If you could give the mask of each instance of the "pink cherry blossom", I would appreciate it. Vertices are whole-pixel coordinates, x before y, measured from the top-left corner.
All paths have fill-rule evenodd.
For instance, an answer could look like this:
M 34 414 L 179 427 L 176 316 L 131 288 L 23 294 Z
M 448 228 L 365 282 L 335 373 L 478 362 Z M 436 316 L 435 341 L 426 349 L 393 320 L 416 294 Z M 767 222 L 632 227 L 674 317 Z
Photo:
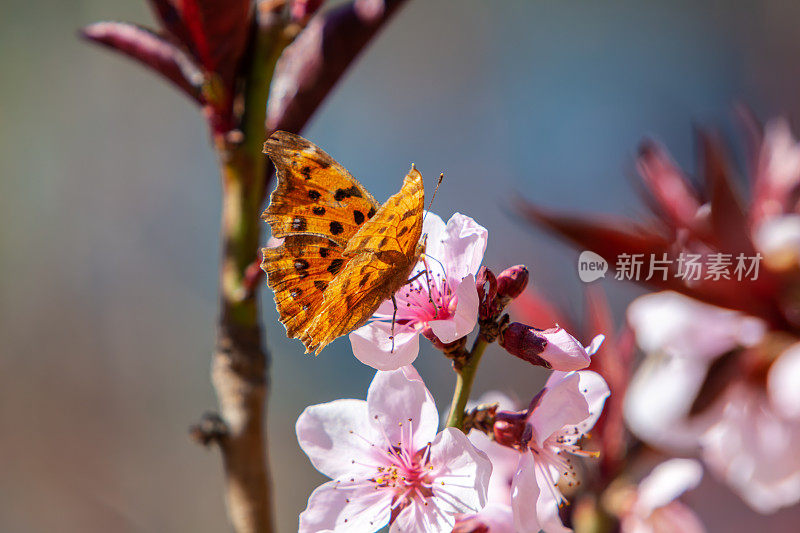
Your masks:
M 770 513 L 800 501 L 800 454 L 795 443 L 800 439 L 800 394 L 796 385 L 800 380 L 800 344 L 792 345 L 780 354 L 769 368 L 765 387 L 746 380 L 732 382 L 714 404 L 701 415 L 689 418 L 689 410 L 714 359 L 731 349 L 752 345 L 760 339 L 765 328 L 760 320 L 669 293 L 656 293 L 637 300 L 629 309 L 629 318 L 640 345 L 648 355 L 631 382 L 626 398 L 625 415 L 630 428 L 645 442 L 671 450 L 699 451 L 708 468 L 721 478 L 752 508 L 763 513 Z
M 441 342 L 450 343 L 470 333 L 475 327 L 478 316 L 478 296 L 475 280 L 486 247 L 488 231 L 470 218 L 456 212 L 446 224 L 434 213 L 426 212 L 423 231 L 427 235 L 425 256 L 415 268 L 410 277 L 425 272 L 394 294 L 398 306 L 392 339 L 392 317 L 394 309 L 391 301 L 384 302 L 368 324 L 352 332 L 349 336 L 354 354 L 362 362 L 379 370 L 393 370 L 411 363 L 416 359 L 419 349 L 419 333 L 428 326 Z
M 631 496 L 621 517 L 621 533 L 703 533 L 705 529 L 699 519 L 690 508 L 677 500 L 682 493 L 697 486 L 702 477 L 702 467 L 699 462 L 689 459 L 671 459 L 656 466 L 649 475 L 640 482 L 638 487 Z
M 577 443 L 595 424 L 610 393 L 608 386 L 600 375 L 591 371 L 568 372 L 553 372 L 547 382 L 544 391 L 529 411 L 526 421 L 527 448 L 521 454 L 512 485 L 512 506 L 516 531 L 520 533 L 535 533 L 541 529 L 548 533 L 570 531 L 562 525 L 559 513 L 559 505 L 565 501 L 556 484 L 563 474 L 567 476 L 569 485 L 574 482 L 574 472 L 569 455 L 588 456 L 593 455 L 583 451 Z
M 439 417 L 432 397 L 414 368 L 409 366 L 390 372 L 377 372 L 370 386 L 366 400 L 345 399 L 309 407 L 299 417 L 296 428 L 299 444 L 316 469 L 333 479 L 315 490 L 309 498 L 307 507 L 300 517 L 299 532 L 344 531 L 375 532 L 391 523 L 391 532 L 438 532 L 452 529 L 457 514 L 478 511 L 485 505 L 491 465 L 485 454 L 474 447 L 463 433 L 451 427 L 437 433 Z
M 709 305 L 674 292 L 666 291 L 641 296 L 629 305 L 627 314 L 629 323 L 643 352 L 649 355 L 639 367 L 630 384 L 625 399 L 625 418 L 630 429 L 643 441 L 675 451 L 692 451 L 698 446 L 698 437 L 709 423 L 709 415 L 689 419 L 688 413 L 705 377 L 708 367 L 715 358 L 734 348 L 755 345 L 762 337 L 766 328 L 761 320 L 738 312 Z
M 570 484 L 576 481 L 569 455 L 586 456 L 593 455 L 582 450 L 577 443 L 594 425 L 610 392 L 608 386 L 600 375 L 592 371 L 562 372 L 554 371 L 542 391 L 535 397 L 527 412 L 497 412 L 497 420 L 507 422 L 498 436 L 498 422 L 495 425 L 496 442 L 477 432 L 470 433 L 470 440 L 490 458 L 493 468 L 489 486 L 489 502 L 494 505 L 488 515 L 485 510 L 473 516 L 466 516 L 461 519 L 488 524 L 492 521 L 497 529 L 488 529 L 492 533 L 536 533 L 543 529 L 547 533 L 570 531 L 560 522 L 559 507 L 566 501 L 556 485 L 564 474 Z M 503 526 L 510 516 L 512 525 Z

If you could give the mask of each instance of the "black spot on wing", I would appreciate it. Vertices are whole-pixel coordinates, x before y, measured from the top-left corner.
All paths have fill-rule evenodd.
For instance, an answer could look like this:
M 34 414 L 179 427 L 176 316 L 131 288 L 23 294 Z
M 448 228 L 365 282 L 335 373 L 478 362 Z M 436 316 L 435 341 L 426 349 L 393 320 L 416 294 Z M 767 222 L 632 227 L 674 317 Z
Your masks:
M 329 226 L 330 227 L 330 231 L 333 235 L 337 235 L 341 234 L 344 230 L 343 226 L 337 221 L 332 221 Z
M 413 211 L 409 210 L 402 215 L 402 216 L 400 220 L 403 221 L 405 220 L 414 214 Z
M 367 218 L 371 218 L 375 215 L 376 211 L 374 208 L 370 208 L 369 212 L 367 214 Z
M 324 292 L 327 287 L 327 283 L 324 282 L 320 280 L 315 280 L 314 283 L 315 288 L 317 288 L 320 292 Z
M 331 262 L 332 263 L 328 266 L 327 271 L 334 275 L 339 272 L 344 262 L 343 259 L 336 259 Z
M 314 190 L 309 190 L 308 192 L 308 196 L 310 199 L 315 201 L 320 199 L 321 195 L 318 191 Z
M 358 210 L 354 210 L 353 215 L 355 223 L 359 225 L 363 223 L 364 222 L 365 218 L 364 214 L 360 211 Z
M 337 201 L 341 201 L 347 198 L 354 197 L 362 198 L 362 194 L 360 190 L 354 185 L 350 187 L 345 189 L 337 189 L 334 194 L 334 199 Z
M 326 210 L 324 207 L 318 206 L 314 206 L 316 207 L 312 208 L 312 212 L 316 215 L 321 216 L 325 214 Z
M 311 179 L 311 168 L 308 166 L 304 166 L 300 171 L 304 178 L 304 179 L 309 180 Z

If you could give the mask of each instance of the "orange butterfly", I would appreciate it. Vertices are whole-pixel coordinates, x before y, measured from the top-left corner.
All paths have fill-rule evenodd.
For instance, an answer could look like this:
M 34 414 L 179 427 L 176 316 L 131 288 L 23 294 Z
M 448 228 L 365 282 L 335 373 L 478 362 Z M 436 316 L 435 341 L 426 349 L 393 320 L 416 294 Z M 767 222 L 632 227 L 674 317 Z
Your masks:
M 333 340 L 363 325 L 382 303 L 403 286 L 424 251 L 424 244 L 419 243 L 422 232 L 424 192 L 421 174 L 412 166 L 399 192 L 380 205 L 349 172 L 322 150 L 304 138 L 280 130 L 273 134 L 264 145 L 264 151 L 276 166 L 278 183 L 261 218 L 271 225 L 273 237 L 285 239 L 281 246 L 263 249 L 262 269 L 266 272 L 268 284 L 274 290 L 277 309 L 289 337 L 298 338 L 304 343 L 307 352 L 314 351 L 316 355 Z

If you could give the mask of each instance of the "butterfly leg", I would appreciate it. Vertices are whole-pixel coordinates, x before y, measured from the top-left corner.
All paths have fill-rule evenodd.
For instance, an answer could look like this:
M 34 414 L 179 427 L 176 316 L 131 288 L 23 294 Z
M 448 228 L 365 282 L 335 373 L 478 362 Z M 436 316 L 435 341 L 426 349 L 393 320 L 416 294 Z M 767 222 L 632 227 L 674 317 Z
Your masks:
M 438 319 L 438 314 L 439 310 L 437 305 L 432 296 L 432 291 L 430 281 L 429 273 L 429 268 L 426 260 L 423 256 L 423 263 L 425 267 L 423 273 L 425 277 L 428 290 L 429 299 L 429 303 L 433 304 L 434 310 L 434 317 Z
M 391 353 L 394 353 L 395 345 L 395 337 L 394 335 L 396 319 L 396 315 L 398 308 L 396 300 L 394 294 L 391 297 L 393 305 L 393 310 L 392 321 L 391 332 L 392 332 L 391 336 L 392 346 Z

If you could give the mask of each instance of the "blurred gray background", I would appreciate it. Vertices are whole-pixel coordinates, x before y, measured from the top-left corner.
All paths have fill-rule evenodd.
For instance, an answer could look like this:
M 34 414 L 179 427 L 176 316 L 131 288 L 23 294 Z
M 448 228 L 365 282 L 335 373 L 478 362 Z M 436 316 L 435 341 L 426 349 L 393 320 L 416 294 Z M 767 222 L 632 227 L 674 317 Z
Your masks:
M 155 76 L 124 59 L 76 38 L 76 29 L 96 20 L 115 19 L 152 24 L 144 1 L 99 0 L 45 1 L 1 0 L 0 5 L 0 487 L 0 532 L 96 531 L 225 532 L 219 454 L 198 447 L 187 437 L 187 427 L 215 403 L 208 375 L 215 317 L 220 188 L 204 121 L 196 108 Z M 763 119 L 780 113 L 798 119 L 800 86 L 800 6 L 792 1 L 505 2 L 412 0 L 360 59 L 304 133 L 338 159 L 380 200 L 395 192 L 413 160 L 431 183 L 441 170 L 447 175 L 433 209 L 447 219 L 455 210 L 469 214 L 490 230 L 485 264 L 498 270 L 520 262 L 529 266 L 538 289 L 570 312 L 581 313 L 582 289 L 574 268 L 577 253 L 517 221 L 507 207 L 514 194 L 562 209 L 635 215 L 643 211 L 631 180 L 635 149 L 645 134 L 665 142 L 684 167 L 693 168 L 692 125 L 709 123 L 732 133 L 732 105 L 746 101 Z M 295 443 L 294 421 L 305 406 L 344 397 L 363 397 L 373 372 L 352 357 L 347 340 L 337 341 L 318 358 L 303 355 L 300 342 L 286 340 L 268 291 L 263 291 L 267 343 L 273 355 L 269 428 L 280 531 L 292 531 L 312 489 L 322 481 Z M 730 523 L 744 530 L 794 531 L 800 515 L 795 508 L 767 518 L 752 513 L 707 475 L 702 488 L 687 496 L 713 532 Z M 502 387 L 527 401 L 544 378 L 543 373 L 491 348 L 477 380 L 476 393 Z M 445 359 L 425 347 L 416 365 L 445 410 L 454 378 Z M 638 289 L 610 282 L 605 284 L 619 313 Z

